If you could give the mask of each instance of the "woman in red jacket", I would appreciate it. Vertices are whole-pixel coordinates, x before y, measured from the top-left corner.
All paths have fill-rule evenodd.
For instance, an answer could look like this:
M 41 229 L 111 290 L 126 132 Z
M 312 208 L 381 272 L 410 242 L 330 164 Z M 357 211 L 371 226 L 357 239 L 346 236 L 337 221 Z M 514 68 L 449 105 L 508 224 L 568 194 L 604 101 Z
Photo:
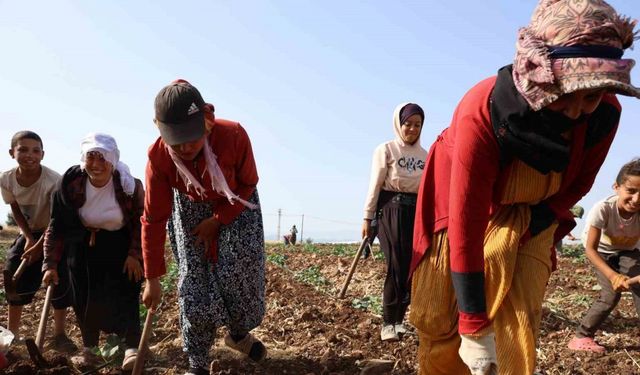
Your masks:
M 142 245 L 146 282 L 143 299 L 147 307 L 154 308 L 160 303 L 161 291 L 159 277 L 165 273 L 164 244 L 168 230 L 175 261 L 179 267 L 178 293 L 183 344 L 188 356 L 190 369 L 187 373 L 193 375 L 208 374 L 208 354 L 218 328 L 225 325 L 230 332 L 225 338 L 226 345 L 248 355 L 253 360 L 260 360 L 267 354 L 263 344 L 249 332 L 260 324 L 265 312 L 264 234 L 257 190 L 258 175 L 248 135 L 239 123 L 214 118 L 213 106 L 204 102 L 198 90 L 184 80 L 178 80 L 163 88 L 155 99 L 155 122 L 162 136 L 149 148 L 146 172 L 146 189 L 142 230 Z
M 635 62 L 622 58 L 623 50 L 633 45 L 635 23 L 616 14 L 615 10 L 601 0 L 542 0 L 536 9 L 529 26 L 520 30 L 514 63 L 499 70 L 497 76 L 484 80 L 470 90 L 458 105 L 449 128 L 442 133 L 430 149 L 418 196 L 412 263 L 412 305 L 410 320 L 419 331 L 420 345 L 418 355 L 422 374 L 484 374 L 488 373 L 533 374 L 536 356 L 535 348 L 546 284 L 554 264 L 553 245 L 575 225 L 570 208 L 588 192 L 614 138 L 620 114 L 616 93 L 640 97 L 640 90 L 630 84 L 630 70 Z

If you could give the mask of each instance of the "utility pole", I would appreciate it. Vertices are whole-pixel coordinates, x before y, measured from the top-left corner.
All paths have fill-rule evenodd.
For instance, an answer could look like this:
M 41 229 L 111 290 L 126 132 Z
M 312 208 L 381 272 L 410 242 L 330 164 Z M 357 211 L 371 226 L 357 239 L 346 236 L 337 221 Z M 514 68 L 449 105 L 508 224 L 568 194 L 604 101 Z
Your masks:
M 304 214 L 300 215 L 302 216 L 301 228 L 300 235 L 300 242 L 303 243 L 304 243 L 303 230 L 304 232 Z
M 280 241 L 280 237 L 281 223 L 281 209 L 278 209 L 278 219 L 277 230 L 277 234 L 276 241 Z

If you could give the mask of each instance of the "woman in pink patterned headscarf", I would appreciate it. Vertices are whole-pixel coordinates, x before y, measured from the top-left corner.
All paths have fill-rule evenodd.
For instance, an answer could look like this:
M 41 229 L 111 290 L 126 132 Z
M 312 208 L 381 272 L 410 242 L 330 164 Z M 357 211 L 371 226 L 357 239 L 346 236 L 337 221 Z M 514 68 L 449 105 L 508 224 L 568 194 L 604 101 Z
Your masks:
M 545 287 L 555 263 L 554 243 L 567 234 L 575 224 L 570 210 L 590 189 L 615 135 L 621 110 L 615 94 L 640 97 L 640 89 L 630 84 L 630 71 L 635 61 L 621 57 L 633 43 L 635 22 L 618 15 L 614 9 L 602 0 L 541 0 L 529 25 L 519 31 L 514 63 L 499 70 L 497 76 L 486 79 L 471 89 L 459 103 L 450 125 L 430 148 L 418 195 L 412 262 L 412 287 L 410 319 L 420 336 L 419 358 L 421 374 L 532 374 L 535 368 L 537 339 Z

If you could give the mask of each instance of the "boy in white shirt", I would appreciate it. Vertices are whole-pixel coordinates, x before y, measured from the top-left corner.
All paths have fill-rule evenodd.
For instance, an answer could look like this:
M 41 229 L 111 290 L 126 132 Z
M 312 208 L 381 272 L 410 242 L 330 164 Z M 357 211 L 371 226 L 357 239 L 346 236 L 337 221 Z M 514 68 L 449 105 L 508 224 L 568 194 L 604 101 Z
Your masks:
M 8 328 L 18 337 L 23 306 L 30 303 L 42 282 L 43 234 L 49 224 L 51 195 L 60 178 L 59 174 L 41 164 L 44 154 L 42 139 L 33 131 L 20 131 L 12 137 L 9 153 L 17 162 L 18 166 L 0 174 L 0 189 L 4 202 L 10 205 L 13 218 L 20 229 L 20 233 L 7 253 L 6 268 L 12 276 L 24 259 L 28 263 L 24 272 L 16 281 L 17 299 L 8 298 L 9 309 L 8 320 Z M 65 335 L 66 311 L 70 303 L 67 291 L 69 287 L 64 276 L 59 285 L 55 288 L 52 303 L 54 310 L 54 335 L 52 347 L 59 351 L 71 352 L 76 351 L 78 347 Z

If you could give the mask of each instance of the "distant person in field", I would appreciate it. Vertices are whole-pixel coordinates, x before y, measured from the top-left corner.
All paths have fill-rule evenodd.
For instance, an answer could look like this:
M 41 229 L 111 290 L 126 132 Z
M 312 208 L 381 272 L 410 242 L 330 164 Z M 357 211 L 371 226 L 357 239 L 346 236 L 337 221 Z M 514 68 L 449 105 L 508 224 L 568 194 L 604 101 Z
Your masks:
M 0 174 L 0 188 L 4 202 L 10 205 L 13 218 L 21 232 L 7 251 L 5 266 L 10 278 L 15 273 L 23 260 L 27 259 L 27 267 L 16 283 L 18 299 L 8 298 L 9 309 L 8 314 L 8 329 L 18 338 L 23 306 L 31 303 L 35 294 L 40 288 L 43 275 L 42 268 L 44 233 L 50 219 L 51 195 L 60 178 L 58 173 L 41 164 L 44 154 L 43 143 L 39 135 L 31 131 L 19 131 L 12 138 L 9 154 L 17 162 L 18 166 Z M 54 312 L 54 335 L 51 348 L 65 352 L 73 352 L 78 349 L 65 333 L 67 308 L 71 305 L 68 291 L 69 287 L 65 271 L 61 270 L 62 277 L 60 283 L 54 290 L 52 301 Z
M 289 245 L 290 244 L 295 245 L 297 240 L 297 235 L 298 231 L 295 225 L 292 225 L 294 226 L 290 229 L 290 233 L 289 234 L 284 236 L 285 245 Z
M 640 275 L 640 159 L 636 158 L 622 167 L 617 176 L 614 184 L 615 194 L 597 203 L 589 212 L 583 238 L 587 257 L 594 266 L 600 290 L 600 295 L 587 312 L 577 329 L 575 337 L 569 342 L 569 349 L 596 352 L 605 352 L 605 348 L 594 341 L 596 331 L 620 301 L 622 291 L 631 290 L 636 310 L 640 318 L 640 285 L 636 283 L 630 284 L 628 279 Z
M 184 350 L 188 356 L 190 368 L 186 375 L 209 374 L 209 351 L 214 341 L 217 328 L 226 326 L 229 332 L 224 339 L 226 345 L 257 361 L 265 357 L 266 349 L 262 342 L 250 332 L 261 324 L 265 313 L 265 265 L 263 224 L 257 188 L 258 175 L 249 137 L 240 123 L 215 118 L 213 105 L 206 103 L 197 89 L 186 81 L 177 80 L 160 90 L 155 100 L 155 122 L 160 132 L 160 138 L 149 148 L 146 172 L 146 192 L 142 234 L 142 242 L 147 282 L 143 296 L 145 306 L 155 310 L 161 299 L 160 277 L 166 273 L 164 247 L 167 228 L 174 257 L 179 266 L 178 296 Z
M 403 321 L 410 299 L 408 278 L 412 249 L 416 196 L 427 152 L 420 144 L 420 136 L 425 117 L 423 109 L 415 103 L 405 103 L 396 107 L 392 121 L 395 138 L 378 146 L 374 151 L 368 193 L 365 203 L 364 220 L 362 227 L 362 238 L 372 240 L 375 236 L 372 221 L 376 219 L 380 246 L 385 256 L 387 268 L 383 291 L 383 323 L 380 335 L 382 341 L 397 341 L 406 331 Z
M 117 334 L 126 343 L 122 369 L 126 371 L 132 370 L 137 354 L 137 349 L 141 334 L 139 308 L 140 291 L 143 274 L 140 241 L 140 222 L 144 201 L 144 191 L 141 181 L 131 175 L 128 168 L 120 159 L 120 153 L 114 138 L 107 134 L 91 133 L 81 141 L 80 165 L 73 166 L 66 171 L 53 195 L 51 220 L 45 235 L 44 252 L 44 285 L 59 284 L 58 266 L 62 265 L 68 268 L 74 309 L 82 337 L 84 349 L 71 360 L 81 368 L 89 368 L 97 365 L 103 361 L 91 350 L 99 345 L 100 331 Z
M 635 61 L 621 57 L 634 41 L 634 22 L 620 15 L 602 0 L 540 0 L 528 26 L 519 29 L 514 63 L 499 69 L 496 76 L 483 80 L 468 91 L 455 109 L 450 126 L 441 133 L 430 149 L 418 194 L 412 264 L 412 287 L 410 320 L 419 332 L 418 360 L 421 374 L 533 374 L 536 367 L 536 346 L 546 285 L 555 266 L 555 244 L 576 225 L 570 209 L 589 191 L 610 147 L 618 126 L 621 108 L 615 94 L 640 97 L 640 90 L 630 84 L 630 73 Z

